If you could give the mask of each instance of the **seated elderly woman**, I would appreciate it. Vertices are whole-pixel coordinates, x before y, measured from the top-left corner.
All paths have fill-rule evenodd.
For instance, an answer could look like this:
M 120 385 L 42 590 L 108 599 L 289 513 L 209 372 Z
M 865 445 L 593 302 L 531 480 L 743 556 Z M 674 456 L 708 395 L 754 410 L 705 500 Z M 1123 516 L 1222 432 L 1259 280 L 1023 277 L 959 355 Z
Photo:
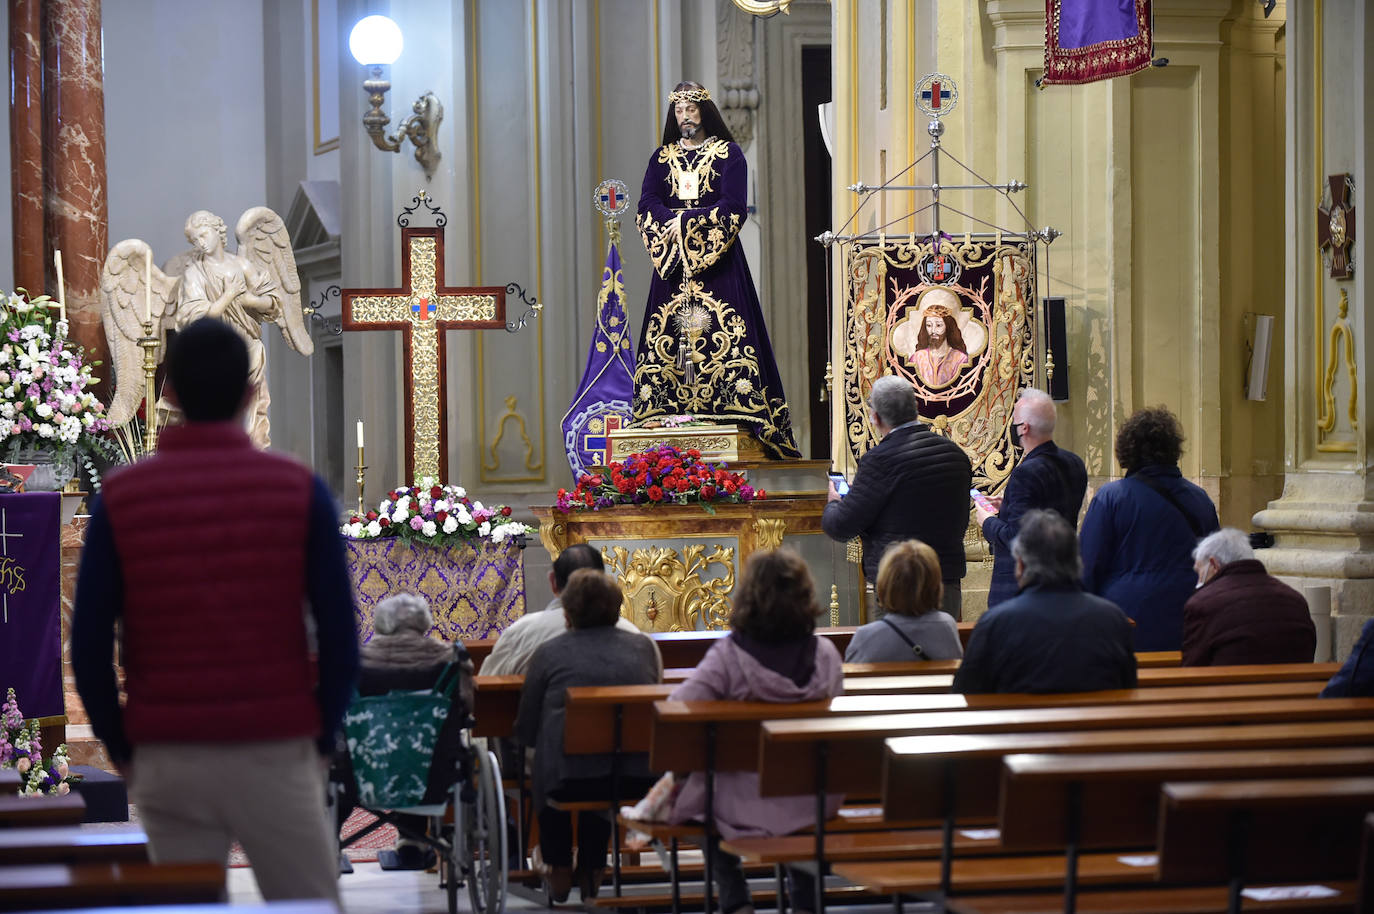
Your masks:
M 548 806 L 549 799 L 568 801 L 610 798 L 612 763 L 611 755 L 564 755 L 564 712 L 568 687 L 649 684 L 659 681 L 657 649 L 649 639 L 616 627 L 624 595 L 618 583 L 604 572 L 586 568 L 573 572 L 561 596 L 569 631 L 542 644 L 531 658 L 520 700 L 514 732 L 523 744 L 536 750 L 532 775 L 534 807 L 538 811 L 542 862 L 549 895 L 554 902 L 566 901 L 576 874 L 584 902 L 595 897 L 604 877 L 612 824 L 604 811 L 578 813 L 578 856 L 576 872 L 573 868 L 571 814 Z M 651 784 L 645 755 L 622 758 L 621 792 L 627 797 L 645 789 Z
M 786 548 L 754 554 L 747 560 L 733 602 L 730 637 L 717 640 L 688 679 L 672 692 L 671 700 L 721 700 L 797 702 L 825 699 L 840 694 L 843 686 L 842 659 L 833 644 L 814 634 L 816 616 L 821 612 L 807 565 L 795 551 Z M 714 818 L 717 833 L 725 838 L 784 835 L 815 824 L 814 796 L 761 798 L 757 773 L 728 772 L 715 775 Z M 715 850 L 720 907 L 723 914 L 752 909 L 752 900 L 738 857 Z M 669 820 L 675 822 L 699 821 L 705 818 L 705 778 L 700 772 L 691 774 L 676 800 Z M 815 879 L 809 873 L 790 869 L 794 912 L 815 910 Z M 831 816 L 839 807 L 842 797 L 832 796 L 829 803 Z
M 938 557 L 932 548 L 919 540 L 907 540 L 890 547 L 884 554 L 880 562 L 875 590 L 879 606 L 886 613 L 878 621 L 864 625 L 857 629 L 845 653 L 844 662 L 862 663 L 957 659 L 963 654 L 956 623 L 952 616 L 940 610 L 943 588 Z
M 374 609 L 374 635 L 360 649 L 359 695 L 380 695 L 394 690 L 417 691 L 432 688 L 449 662 L 457 662 L 466 667 L 455 693 L 454 707 L 440 732 L 429 772 L 424 804 L 441 803 L 453 780 L 459 752 L 461 732 L 467 710 L 472 708 L 472 664 L 460 642 L 447 642 L 428 634 L 435 624 L 428 602 L 421 596 L 405 593 L 384 598 Z M 383 869 L 422 869 L 434 863 L 434 854 L 421 843 L 400 834 L 395 851 L 381 851 L 377 857 Z M 345 786 L 340 808 L 341 822 L 356 804 L 356 788 L 350 765 L 341 778 Z M 397 815 L 398 830 L 423 834 L 427 823 L 423 816 Z

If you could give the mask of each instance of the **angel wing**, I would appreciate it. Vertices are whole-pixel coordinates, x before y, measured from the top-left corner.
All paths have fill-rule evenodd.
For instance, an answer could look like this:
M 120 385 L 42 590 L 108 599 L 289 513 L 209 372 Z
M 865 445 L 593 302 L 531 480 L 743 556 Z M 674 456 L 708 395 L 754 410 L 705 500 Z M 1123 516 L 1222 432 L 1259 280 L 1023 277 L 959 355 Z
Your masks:
M 147 294 L 144 283 L 145 259 L 151 255 L 151 247 L 140 239 L 127 239 L 112 248 L 103 267 L 100 282 L 103 300 L 102 321 L 111 355 L 113 389 L 108 415 L 111 425 L 121 425 L 132 418 L 143 398 L 142 353 L 137 341 L 142 338 Z M 176 311 L 180 282 L 177 277 L 167 275 L 155 265 L 151 268 L 151 307 L 154 330 L 165 344 L 167 323 Z
M 255 207 L 244 212 L 237 223 L 235 232 L 238 243 L 238 253 L 268 273 L 282 293 L 281 307 L 275 320 L 288 344 L 299 353 L 308 356 L 313 353 L 313 342 L 307 329 L 300 299 L 301 285 L 297 271 L 289 233 L 280 217 L 271 208 Z

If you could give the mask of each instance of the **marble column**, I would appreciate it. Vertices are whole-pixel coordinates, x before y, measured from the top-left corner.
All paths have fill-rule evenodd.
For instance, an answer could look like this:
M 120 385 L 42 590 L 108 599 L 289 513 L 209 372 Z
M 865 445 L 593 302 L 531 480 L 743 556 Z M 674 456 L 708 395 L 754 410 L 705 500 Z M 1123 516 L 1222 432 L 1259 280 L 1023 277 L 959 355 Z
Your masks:
M 41 0 L 11 0 L 8 13 L 11 100 L 10 117 L 11 188 L 14 286 L 41 291 L 44 287 L 43 186 L 42 139 L 42 72 L 40 18 Z
M 109 356 L 101 322 L 99 279 L 108 244 L 105 143 L 100 0 L 43 0 L 45 116 L 43 137 L 46 231 L 48 276 L 53 276 L 51 251 L 62 250 L 67 308 L 72 327 L 71 336 L 86 349 L 88 362 L 98 360 L 109 366 Z M 108 383 L 96 393 L 108 400 Z M 96 369 L 96 376 L 106 378 L 107 370 Z

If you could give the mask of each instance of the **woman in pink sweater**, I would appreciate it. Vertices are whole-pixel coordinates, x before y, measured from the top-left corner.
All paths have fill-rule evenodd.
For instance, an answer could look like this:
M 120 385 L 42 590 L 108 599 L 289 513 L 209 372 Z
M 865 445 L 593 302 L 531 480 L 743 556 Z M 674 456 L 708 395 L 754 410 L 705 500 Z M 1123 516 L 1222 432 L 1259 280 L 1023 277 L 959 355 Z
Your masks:
M 826 699 L 842 693 L 842 659 L 832 643 L 813 634 L 820 609 L 813 582 L 803 559 L 790 548 L 752 554 L 747 561 L 734 600 L 730 636 L 717 641 L 686 681 L 672 692 L 670 699 L 683 701 L 730 700 L 790 703 Z M 716 774 L 713 803 L 715 832 L 726 839 L 787 834 L 814 824 L 815 808 L 813 796 L 761 798 L 757 773 L 727 772 Z M 752 913 L 751 897 L 737 857 L 715 850 L 720 909 L 725 914 Z M 678 823 L 705 819 L 705 776 L 693 772 L 674 803 L 671 820 Z M 807 873 L 791 870 L 793 911 L 814 911 L 815 880 Z M 834 814 L 843 799 L 838 795 L 830 797 L 830 814 Z

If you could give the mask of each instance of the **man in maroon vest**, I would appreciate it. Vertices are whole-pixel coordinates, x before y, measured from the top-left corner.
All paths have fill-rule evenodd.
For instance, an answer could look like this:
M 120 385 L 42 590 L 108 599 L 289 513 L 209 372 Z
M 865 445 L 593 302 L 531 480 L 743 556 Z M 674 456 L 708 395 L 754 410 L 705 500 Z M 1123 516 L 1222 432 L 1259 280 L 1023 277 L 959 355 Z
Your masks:
M 325 766 L 353 690 L 358 664 L 352 595 L 333 499 L 320 479 L 293 459 L 255 449 L 243 427 L 244 411 L 253 400 L 246 347 L 234 330 L 216 319 L 203 319 L 186 327 L 171 344 L 167 360 L 169 394 L 183 410 L 187 424 L 165 430 L 157 454 L 111 475 L 93 506 L 77 584 L 72 632 L 72 656 L 77 685 L 94 731 L 127 781 L 155 861 L 226 860 L 232 839 L 243 845 L 265 899 L 338 898 L 336 845 L 325 809 Z M 121 623 L 125 702 L 121 709 L 112 658 L 116 622 Z

